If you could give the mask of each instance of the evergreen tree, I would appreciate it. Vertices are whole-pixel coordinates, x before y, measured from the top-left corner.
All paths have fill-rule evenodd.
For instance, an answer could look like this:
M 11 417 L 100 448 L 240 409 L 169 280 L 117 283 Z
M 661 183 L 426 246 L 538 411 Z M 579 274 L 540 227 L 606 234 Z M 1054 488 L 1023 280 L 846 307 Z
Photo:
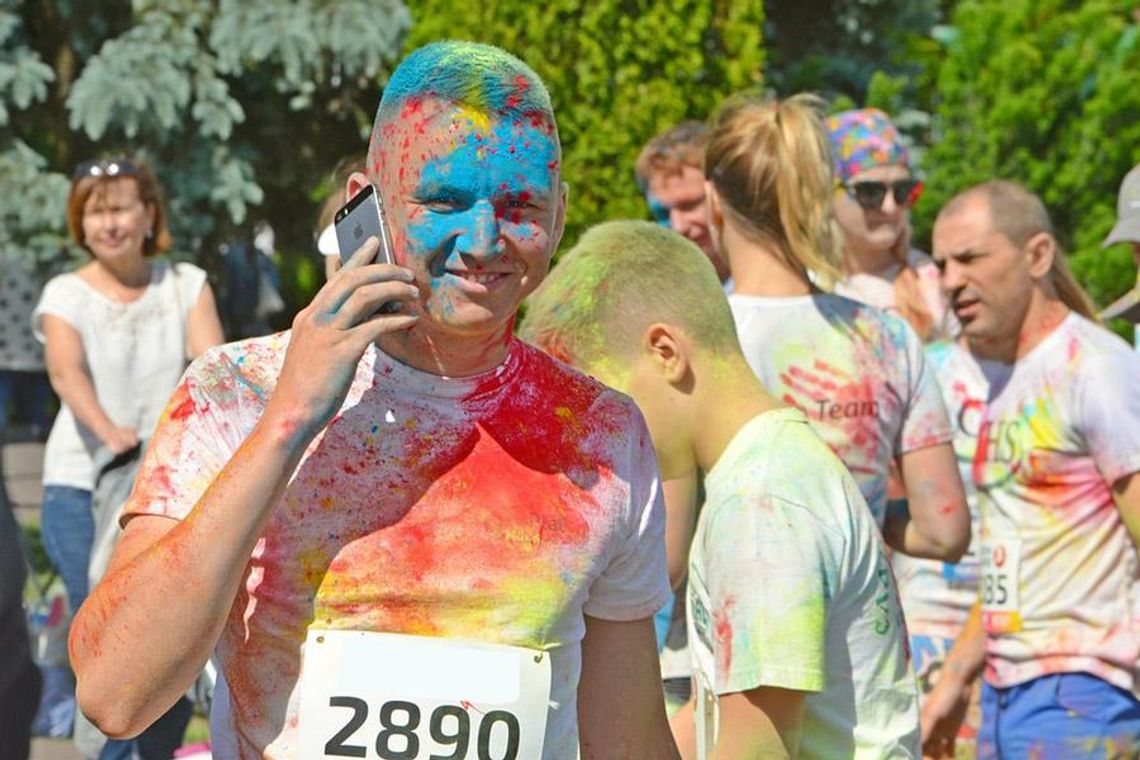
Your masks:
M 172 223 L 181 252 L 214 251 L 216 243 L 260 217 L 272 222 L 284 247 L 312 258 L 313 194 L 338 158 L 363 148 L 382 82 L 411 22 L 406 9 L 398 0 L 139 0 L 91 4 L 75 0 L 45 0 L 33 3 L 4 0 L 0 6 L 0 177 L 10 191 L 0 201 L 0 234 L 23 248 L 53 238 L 58 248 L 63 225 L 68 176 L 76 161 L 131 150 L 152 161 L 167 191 Z
M 953 16 L 953 34 L 937 79 L 938 106 L 932 145 L 927 154 L 928 184 L 916 218 L 920 239 L 928 239 L 935 212 L 955 193 L 976 182 L 998 177 L 1020 181 L 1042 196 L 1072 258 L 1073 269 L 1098 303 L 1105 305 L 1133 284 L 1129 253 L 1123 245 L 1104 253 L 1099 245 L 1113 224 L 1118 186 L 1124 174 L 1140 159 L 1140 2 L 1132 0 L 962 0 Z
M 656 134 L 687 118 L 705 119 L 724 95 L 760 83 L 764 56 L 762 46 L 763 9 L 756 0 L 554 0 L 542 4 L 521 0 L 485 0 L 476 4 L 462 0 L 422 0 L 413 7 L 415 24 L 407 42 L 408 49 L 441 38 L 460 38 L 500 45 L 530 64 L 545 81 L 553 99 L 564 149 L 564 178 L 571 188 L 565 249 L 586 226 L 610 218 L 644 218 L 648 212 L 634 180 L 633 164 L 642 146 Z

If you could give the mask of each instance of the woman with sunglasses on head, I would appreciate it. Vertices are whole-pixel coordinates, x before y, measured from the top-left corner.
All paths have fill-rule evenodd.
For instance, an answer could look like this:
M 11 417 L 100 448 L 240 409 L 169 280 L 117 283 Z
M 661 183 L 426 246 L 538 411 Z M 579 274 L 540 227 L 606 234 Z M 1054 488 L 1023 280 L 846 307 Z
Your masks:
M 825 119 L 838 179 L 833 209 L 843 242 L 842 278 L 835 292 L 903 316 L 925 343 L 952 338 L 958 327 L 939 285 L 938 272 L 929 256 L 911 247 L 909 211 L 921 195 L 922 184 L 910 171 L 908 152 L 897 129 L 887 115 L 875 108 L 842 112 Z
M 900 552 L 956 562 L 969 541 L 969 519 L 951 444 L 952 431 L 935 379 L 927 367 L 919 338 L 902 319 L 825 290 L 838 278 L 840 256 L 833 233 L 831 206 L 835 184 L 828 141 L 818 116 L 821 100 L 802 94 L 783 101 L 745 94 L 731 98 L 714 114 L 705 160 L 713 238 L 729 260 L 737 289 L 729 299 L 746 359 L 775 397 L 800 408 L 854 476 L 889 545 Z M 896 461 L 906 481 L 910 510 L 887 514 L 887 472 Z
M 43 477 L 42 529 L 45 547 L 65 586 L 72 611 L 78 608 L 88 593 L 88 570 L 95 527 L 92 505 L 96 452 L 104 447 L 114 454 L 127 454 L 151 434 L 189 359 L 224 341 L 214 297 L 203 270 L 187 263 L 172 264 L 156 257 L 172 246 L 157 180 L 149 167 L 137 160 L 122 158 L 81 163 L 73 176 L 67 206 L 67 224 L 72 237 L 91 259 L 74 271 L 49 280 L 33 315 L 33 328 L 44 345 L 49 378 L 62 403 L 46 444 Z M 114 752 L 130 742 L 108 744 L 100 757 L 118 757 Z

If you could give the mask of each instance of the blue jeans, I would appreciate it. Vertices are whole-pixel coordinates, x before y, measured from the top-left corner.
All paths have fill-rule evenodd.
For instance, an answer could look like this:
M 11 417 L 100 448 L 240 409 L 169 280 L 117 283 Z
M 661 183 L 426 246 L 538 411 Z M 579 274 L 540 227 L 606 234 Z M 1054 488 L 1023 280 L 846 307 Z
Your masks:
M 76 612 L 88 594 L 88 568 L 94 536 L 94 516 L 92 510 L 92 495 L 90 491 L 69 486 L 46 485 L 41 508 L 41 530 L 45 549 L 54 567 L 64 582 L 71 610 Z
M 1002 689 L 983 684 L 981 699 L 982 723 L 977 742 L 977 759 L 984 760 L 995 758 L 1039 758 L 1043 760 L 1075 758 L 1135 758 L 1140 751 L 1140 702 L 1132 694 L 1088 673 L 1076 672 L 1041 677 L 1025 683 Z

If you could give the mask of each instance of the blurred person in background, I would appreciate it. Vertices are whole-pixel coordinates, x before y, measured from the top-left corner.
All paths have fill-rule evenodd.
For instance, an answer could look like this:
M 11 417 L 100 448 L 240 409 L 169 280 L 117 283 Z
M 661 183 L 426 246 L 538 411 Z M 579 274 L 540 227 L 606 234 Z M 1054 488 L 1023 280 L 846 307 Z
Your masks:
M 728 261 L 714 245 L 710 237 L 703 166 L 705 146 L 709 132 L 707 124 L 694 120 L 687 120 L 656 136 L 643 148 L 636 161 L 635 170 L 638 185 L 645 197 L 655 221 L 678 232 L 698 245 L 714 265 L 719 279 L 727 292 L 731 292 L 732 282 Z
M 854 476 L 889 545 L 904 553 L 955 562 L 965 551 L 969 540 L 969 518 L 951 444 L 952 432 L 936 380 L 926 364 L 920 340 L 905 321 L 867 305 L 821 290 L 838 277 L 839 255 L 832 231 L 831 204 L 835 183 L 829 146 L 817 113 L 821 102 L 802 94 L 784 101 L 742 94 L 721 108 L 713 122 L 705 159 L 712 238 L 731 264 L 736 289 L 729 299 L 746 358 L 774 397 L 800 408 Z M 887 512 L 888 468 L 897 461 L 907 484 L 908 511 Z
M 90 261 L 74 271 L 53 277 L 47 284 L 32 317 L 35 334 L 43 341 L 49 378 L 62 403 L 46 444 L 43 472 L 42 528 L 45 547 L 65 586 L 71 610 L 78 610 L 87 595 L 89 566 L 95 526 L 92 504 L 96 452 L 104 447 L 116 455 L 129 453 L 151 434 L 188 360 L 224 340 L 213 295 L 202 268 L 155 258 L 172 247 L 159 185 L 151 169 L 136 158 L 118 158 L 84 162 L 75 169 L 67 204 L 67 226 L 76 243 L 90 255 Z M 110 742 L 99 757 L 127 757 L 131 742 Z
M 1117 221 L 1102 244 L 1103 249 L 1119 243 L 1130 243 L 1133 259 L 1138 268 L 1137 284 L 1125 294 L 1104 309 L 1100 315 L 1102 319 L 1124 319 L 1136 325 L 1140 322 L 1140 164 L 1128 172 L 1121 184 L 1118 195 L 1117 214 Z M 1134 327 L 1134 345 L 1140 351 L 1140 327 Z
M 0 758 L 7 760 L 26 760 L 29 755 L 32 724 L 39 701 L 42 681 L 40 672 L 33 660 L 23 602 L 23 595 L 27 569 L 26 561 L 20 538 L 20 530 L 6 498 L 0 498 Z
M 921 194 L 923 184 L 912 173 L 908 152 L 897 129 L 887 115 L 875 108 L 842 112 L 825 119 L 837 176 L 837 188 L 834 200 L 835 218 L 841 233 L 843 278 L 836 285 L 836 293 L 904 317 L 924 342 L 954 337 L 955 326 L 939 286 L 937 270 L 929 256 L 911 246 L 909 211 Z

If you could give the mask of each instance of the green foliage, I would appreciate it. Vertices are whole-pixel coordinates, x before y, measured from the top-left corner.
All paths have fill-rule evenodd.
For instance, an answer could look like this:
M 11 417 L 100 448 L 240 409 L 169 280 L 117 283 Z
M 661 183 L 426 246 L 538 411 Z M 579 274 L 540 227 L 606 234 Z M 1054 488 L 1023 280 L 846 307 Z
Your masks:
M 164 185 L 177 247 L 183 254 L 212 256 L 221 240 L 243 234 L 258 219 L 266 219 L 276 228 L 279 245 L 298 256 L 312 256 L 312 229 L 317 209 L 309 193 L 342 156 L 362 149 L 383 82 L 411 21 L 400 0 L 119 0 L 92 5 L 71 0 L 47 0 L 35 3 L 0 0 L 0 178 L 9 192 L 0 198 L 0 241 L 51 259 L 62 248 L 67 175 L 76 162 L 98 155 L 132 152 L 150 159 Z M 311 293 L 290 288 L 296 306 Z
M 1117 190 L 1123 175 L 1140 160 L 1140 7 L 1138 0 L 963 0 L 955 11 L 945 59 L 937 78 L 938 105 L 933 144 L 925 158 L 928 171 L 927 193 L 914 217 L 919 240 L 928 240 L 934 213 L 955 193 L 977 182 L 996 177 L 1018 180 L 1042 196 L 1066 247 L 1072 251 L 1073 270 L 1099 304 L 1104 305 L 1133 285 L 1132 267 L 1126 251 L 1101 252 L 1099 245 L 1114 221 Z
M 768 2 L 765 36 L 770 58 L 767 74 L 770 85 L 783 96 L 803 91 L 814 91 L 830 99 L 841 99 L 836 111 L 869 102 L 868 91 L 877 72 L 912 80 L 920 76 L 923 63 L 914 56 L 913 46 L 928 38 L 930 30 L 941 17 L 943 4 L 937 0 L 798 0 L 794 2 Z
M 564 149 L 564 178 L 571 187 L 566 244 L 572 243 L 585 226 L 610 218 L 644 218 L 647 210 L 634 181 L 633 164 L 642 146 L 658 133 L 687 118 L 705 119 L 720 98 L 734 91 L 759 84 L 763 65 L 761 5 L 753 0 L 558 0 L 541 4 L 522 0 L 487 0 L 478 4 L 457 0 L 425 0 L 415 5 L 415 24 L 407 42 L 408 49 L 442 38 L 467 39 L 499 45 L 522 58 L 542 76 L 552 94 Z

